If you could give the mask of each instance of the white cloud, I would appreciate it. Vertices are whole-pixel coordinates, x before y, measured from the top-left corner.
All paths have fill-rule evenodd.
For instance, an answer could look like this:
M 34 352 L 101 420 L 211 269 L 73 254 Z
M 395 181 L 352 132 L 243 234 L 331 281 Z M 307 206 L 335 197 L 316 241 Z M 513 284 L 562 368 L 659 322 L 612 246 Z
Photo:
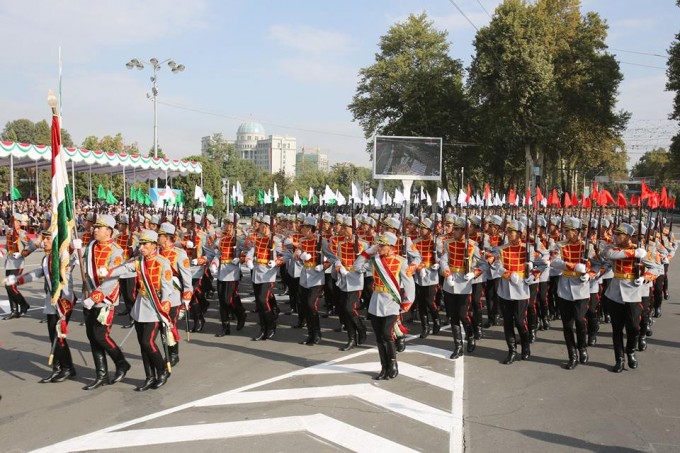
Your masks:
M 316 29 L 306 25 L 297 26 L 289 25 L 284 25 L 280 26 L 273 26 L 270 30 L 269 36 L 283 46 L 308 54 L 318 55 L 331 54 L 335 55 L 344 54 L 350 50 L 351 44 L 351 39 L 348 35 L 330 30 Z
M 72 0 L 60 2 L 40 0 L 36 1 L 4 1 L 0 7 L 0 40 L 12 53 L 12 63 L 40 60 L 47 47 L 51 50 L 61 45 L 73 59 L 86 60 L 105 51 L 109 47 L 140 43 L 178 34 L 188 29 L 196 29 L 204 26 L 201 16 L 206 7 L 203 0 L 188 2 L 180 0 L 120 0 L 113 2 L 105 2 L 82 0 Z

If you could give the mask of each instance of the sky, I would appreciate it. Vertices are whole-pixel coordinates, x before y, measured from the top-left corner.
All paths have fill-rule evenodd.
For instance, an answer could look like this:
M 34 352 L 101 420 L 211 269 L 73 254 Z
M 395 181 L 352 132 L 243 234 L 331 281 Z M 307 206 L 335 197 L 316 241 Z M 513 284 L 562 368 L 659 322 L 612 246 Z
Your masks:
M 51 120 L 46 100 L 48 89 L 58 90 L 58 50 L 61 46 L 63 69 L 62 89 L 63 125 L 79 146 L 87 136 L 123 135 L 125 143 L 137 143 L 143 152 L 153 147 L 153 104 L 145 95 L 150 92 L 152 71 L 149 65 L 140 71 L 125 68 L 130 58 L 166 60 L 170 58 L 187 68 L 176 75 L 165 65 L 158 74 L 158 143 L 168 157 L 177 158 L 200 154 L 201 137 L 221 132 L 226 139 L 235 139 L 237 127 L 246 120 L 263 123 L 266 134 L 296 136 L 298 148 L 319 148 L 328 155 L 330 163 L 349 162 L 370 167 L 363 131 L 347 109 L 357 88 L 359 70 L 374 63 L 380 39 L 395 23 L 404 21 L 410 14 L 426 13 L 438 30 L 447 30 L 451 56 L 469 66 L 474 50 L 472 43 L 477 29 L 487 25 L 499 0 L 248 0 L 118 0 L 114 2 L 82 1 L 0 0 L 0 35 L 5 63 L 0 71 L 0 126 L 15 119 Z M 654 147 L 668 147 L 678 125 L 666 119 L 672 108 L 672 93 L 665 91 L 667 50 L 680 28 L 680 10 L 673 0 L 583 0 L 581 12 L 596 11 L 610 25 L 607 44 L 619 62 L 624 75 L 617 107 L 633 113 L 625 137 L 632 163 Z

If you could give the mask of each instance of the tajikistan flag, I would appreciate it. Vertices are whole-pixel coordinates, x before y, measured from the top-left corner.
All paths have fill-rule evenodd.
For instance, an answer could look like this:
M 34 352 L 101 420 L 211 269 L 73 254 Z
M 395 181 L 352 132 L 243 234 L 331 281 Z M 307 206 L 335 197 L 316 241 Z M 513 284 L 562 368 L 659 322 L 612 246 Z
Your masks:
M 52 189 L 51 193 L 52 209 L 52 220 L 50 228 L 52 244 L 50 273 L 51 305 L 56 305 L 63 288 L 67 283 L 67 273 L 69 265 L 69 247 L 71 239 L 71 232 L 74 226 L 71 193 L 69 186 L 64 154 L 61 143 L 60 119 L 56 109 L 56 98 L 50 93 L 53 99 L 50 103 L 52 110 L 51 142 L 52 148 Z

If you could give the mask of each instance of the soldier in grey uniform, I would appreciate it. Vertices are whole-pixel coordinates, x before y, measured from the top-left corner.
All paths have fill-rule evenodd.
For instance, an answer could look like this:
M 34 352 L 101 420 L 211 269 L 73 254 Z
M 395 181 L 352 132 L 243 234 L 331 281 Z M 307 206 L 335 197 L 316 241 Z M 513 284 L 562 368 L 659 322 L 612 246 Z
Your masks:
M 374 290 L 370 303 L 368 312 L 372 315 L 371 321 L 376 337 L 381 363 L 381 372 L 373 379 L 394 379 L 398 374 L 398 369 L 394 331 L 400 311 L 407 311 L 414 300 L 415 294 L 414 284 L 410 274 L 416 266 L 409 266 L 407 259 L 396 253 L 397 238 L 395 234 L 387 232 L 381 235 L 375 245 L 362 252 L 356 260 L 353 266 L 359 272 L 363 271 L 369 266 L 373 266 L 374 284 Z
M 76 371 L 73 365 L 71 353 L 66 338 L 68 331 L 67 327 L 75 301 L 73 290 L 72 270 L 76 263 L 76 257 L 72 256 L 67 269 L 67 280 L 62 289 L 58 302 L 53 307 L 51 297 L 52 290 L 51 273 L 51 263 L 52 239 L 50 230 L 43 230 L 41 234 L 43 247 L 46 255 L 42 258 L 41 265 L 32 271 L 20 276 L 10 275 L 5 278 L 5 286 L 22 285 L 38 279 L 44 277 L 44 285 L 45 295 L 43 312 L 46 316 L 50 342 L 53 346 L 54 357 L 52 373 L 39 381 L 39 383 L 62 382 L 67 379 L 73 379 L 76 375 Z
M 171 262 L 158 253 L 158 235 L 156 231 L 150 230 L 142 230 L 139 239 L 139 247 L 140 257 L 126 263 L 108 272 L 106 278 L 115 278 L 120 275 L 133 270 L 137 273 L 137 296 L 132 312 L 146 376 L 145 382 L 140 386 L 135 388 L 136 391 L 145 391 L 152 388 L 157 389 L 166 384 L 170 375 L 169 356 L 165 362 L 156 342 L 157 334 L 162 329 L 161 335 L 167 338 L 168 346 L 173 345 L 177 339 L 174 335 L 172 322 L 170 315 L 172 293 L 176 291 L 173 287 L 173 272 Z M 168 367 L 165 366 L 167 360 Z
M 119 302 L 119 284 L 117 279 L 106 279 L 101 275 L 106 275 L 110 269 L 119 266 L 123 263 L 123 251 L 114 241 L 112 236 L 116 222 L 112 215 L 98 215 L 94 224 L 93 239 L 88 245 L 83 255 L 83 261 L 85 268 L 86 281 L 82 284 L 92 290 L 88 297 L 83 301 L 83 308 L 88 310 L 85 322 L 87 336 L 91 346 L 96 373 L 96 378 L 92 383 L 84 387 L 84 390 L 92 390 L 108 383 L 108 368 L 105 352 L 109 355 L 116 366 L 116 373 L 111 383 L 114 384 L 121 381 L 129 370 L 130 366 L 119 347 L 110 336 L 110 328 L 115 309 Z M 75 250 L 82 248 L 82 240 L 73 240 Z
M 18 275 L 22 274 L 24 263 L 24 259 L 37 249 L 36 245 L 30 241 L 24 228 L 28 221 L 28 215 L 17 213 L 13 215 L 13 223 L 12 228 L 7 234 L 7 254 L 5 258 L 5 276 Z M 10 314 L 2 318 L 5 320 L 18 318 L 25 314 L 30 306 L 15 285 L 7 285 L 6 288 L 8 295 L 10 307 Z
M 586 314 L 590 300 L 590 286 L 589 281 L 592 276 L 589 272 L 591 251 L 587 249 L 589 243 L 581 240 L 579 235 L 582 223 L 579 218 L 567 218 L 564 222 L 564 228 L 566 241 L 557 243 L 551 267 L 562 272 L 561 273 L 557 289 L 558 302 L 569 359 L 564 368 L 571 370 L 575 368 L 578 362 L 585 364 L 588 360 L 586 336 Z M 589 261 L 583 262 L 585 248 Z
M 258 234 L 254 237 L 250 248 L 246 256 L 246 266 L 253 271 L 252 278 L 255 300 L 261 328 L 259 335 L 253 338 L 254 342 L 273 338 L 276 331 L 275 314 L 270 299 L 279 266 L 283 264 L 282 252 L 280 239 L 271 232 L 270 223 L 271 219 L 269 215 L 264 215 L 259 225 Z
M 238 322 L 236 328 L 239 332 L 244 326 L 246 319 L 246 313 L 238 294 L 238 285 L 241 278 L 241 272 L 240 265 L 241 255 L 246 249 L 244 236 L 239 237 L 236 229 L 240 216 L 235 213 L 225 219 L 222 237 L 214 243 L 214 257 L 210 265 L 211 274 L 217 279 L 217 289 L 220 306 L 219 310 L 222 329 L 216 336 L 220 337 L 230 334 L 230 323 L 229 318 L 232 313 Z

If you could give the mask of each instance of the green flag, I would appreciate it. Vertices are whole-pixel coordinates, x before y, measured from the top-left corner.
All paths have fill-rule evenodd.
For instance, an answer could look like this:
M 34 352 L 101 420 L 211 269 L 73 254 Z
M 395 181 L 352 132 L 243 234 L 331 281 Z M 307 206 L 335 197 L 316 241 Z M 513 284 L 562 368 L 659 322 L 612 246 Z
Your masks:
M 287 196 L 284 196 L 284 198 L 283 202 L 284 206 L 288 207 L 293 205 L 293 203 L 291 199 Z
M 21 195 L 18 189 L 19 188 L 13 187 L 12 192 L 12 200 L 19 200 L 21 199 Z
M 141 187 L 137 192 L 137 202 L 141 204 L 144 204 L 145 202 L 145 195 L 142 190 Z
M 335 199 L 331 199 L 326 202 L 327 205 L 334 205 L 336 204 L 336 200 Z
M 214 202 L 212 196 L 208 194 L 206 194 L 206 200 L 205 205 L 208 207 L 212 207 L 214 206 Z
M 260 189 L 259 191 L 258 189 L 258 193 L 257 197 L 258 201 L 260 204 L 264 204 L 264 193 L 262 189 Z
M 306 198 L 302 198 L 301 201 L 300 205 L 303 207 L 307 206 L 309 204 L 307 199 Z
M 311 204 L 318 204 L 318 199 L 315 194 L 313 194 L 311 202 L 313 203 Z
M 131 186 L 130 190 L 130 194 L 129 196 L 132 201 L 136 201 L 137 197 L 136 192 L 136 190 L 134 186 Z
M 152 204 L 152 202 L 149 196 L 150 195 L 144 195 L 144 204 L 148 206 Z
M 106 192 L 103 186 L 103 185 L 100 184 L 98 188 L 97 197 L 100 200 L 106 200 Z
M 112 193 L 113 192 L 109 189 L 106 194 L 106 202 L 109 204 L 114 204 L 118 202 L 118 201 Z

